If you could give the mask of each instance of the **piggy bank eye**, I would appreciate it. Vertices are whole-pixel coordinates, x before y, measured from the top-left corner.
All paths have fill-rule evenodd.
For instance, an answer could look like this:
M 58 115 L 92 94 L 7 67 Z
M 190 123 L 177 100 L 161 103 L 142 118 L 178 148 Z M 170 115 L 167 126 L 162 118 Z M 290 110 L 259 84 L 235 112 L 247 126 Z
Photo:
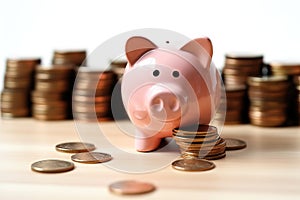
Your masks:
M 177 71 L 173 71 L 172 74 L 172 76 L 176 78 L 179 77 L 180 73 Z
M 154 78 L 155 77 L 159 76 L 160 72 L 159 70 L 154 70 L 153 73 Z

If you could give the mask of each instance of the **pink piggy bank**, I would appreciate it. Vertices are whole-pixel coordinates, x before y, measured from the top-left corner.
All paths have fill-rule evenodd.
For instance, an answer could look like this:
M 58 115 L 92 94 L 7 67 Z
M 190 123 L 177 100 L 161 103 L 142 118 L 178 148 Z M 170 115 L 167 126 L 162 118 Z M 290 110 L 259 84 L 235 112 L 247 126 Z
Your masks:
M 129 39 L 126 44 L 126 54 L 128 62 L 122 81 L 121 89 L 123 104 L 130 119 L 136 128 L 135 139 L 135 146 L 137 150 L 143 152 L 152 151 L 158 148 L 162 138 L 171 137 L 173 128 L 194 124 L 209 124 L 213 118 L 220 101 L 220 77 L 215 67 L 210 65 L 213 52 L 211 41 L 207 38 L 199 38 L 191 41 L 179 49 L 168 49 L 160 48 L 146 38 L 137 36 Z

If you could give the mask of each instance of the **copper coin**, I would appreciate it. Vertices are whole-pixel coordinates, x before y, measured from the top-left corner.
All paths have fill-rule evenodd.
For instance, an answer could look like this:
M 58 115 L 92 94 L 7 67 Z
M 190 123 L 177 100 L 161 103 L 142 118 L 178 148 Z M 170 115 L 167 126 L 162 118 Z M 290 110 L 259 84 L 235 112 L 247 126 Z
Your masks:
M 99 152 L 86 152 L 82 153 L 78 153 L 74 155 L 71 156 L 71 159 L 76 162 L 91 164 L 100 163 L 106 162 L 111 160 L 112 158 L 110 154 L 103 153 Z
M 109 190 L 114 193 L 124 195 L 131 195 L 142 194 L 151 192 L 155 190 L 155 186 L 153 184 L 149 183 L 142 182 L 131 180 L 128 180 L 124 181 L 120 181 L 113 183 L 109 185 Z
M 237 150 L 241 149 L 246 148 L 247 145 L 245 141 L 237 139 L 231 138 L 224 138 L 226 142 L 226 150 Z
M 70 162 L 61 160 L 54 160 L 50 159 L 48 160 L 43 160 L 36 162 L 31 165 L 31 169 L 34 171 L 44 173 L 55 173 L 66 172 L 71 170 L 74 169 L 74 164 Z
M 210 170 L 214 168 L 215 168 L 215 164 L 212 162 L 206 160 L 200 159 L 179 159 L 181 160 L 177 160 L 172 163 L 172 167 L 177 170 L 186 171 L 205 171 Z
M 216 160 L 221 159 L 226 157 L 226 151 L 224 151 L 224 152 L 220 154 L 210 155 L 205 156 L 204 159 L 211 160 Z
M 64 120 L 68 118 L 67 114 L 50 115 L 48 114 L 38 114 L 34 113 L 33 115 L 33 119 L 34 118 L 38 120 L 43 120 L 50 121 L 54 120 L 52 121 L 59 120 Z
M 96 149 L 95 145 L 94 144 L 78 142 L 68 142 L 66 143 L 62 143 L 55 146 L 57 147 L 55 147 L 57 151 L 69 153 L 78 153 L 92 151 Z
M 180 132 L 180 135 L 196 135 L 194 134 L 201 135 L 213 134 L 217 133 L 217 128 L 213 126 L 205 125 L 201 125 L 201 124 L 199 125 L 193 125 L 181 127 L 173 129 L 173 133 L 179 134 Z
M 29 116 L 29 109 L 27 108 L 22 108 L 24 109 L 20 109 L 16 110 L 14 109 L 10 111 L 3 111 L 3 109 L 1 109 L 1 117 L 6 118 L 12 118 L 21 117 L 25 117 Z
M 99 69 L 95 69 L 86 67 L 80 67 L 78 70 L 76 80 L 77 78 L 77 81 L 88 79 L 86 80 L 98 80 L 111 79 L 115 79 L 116 74 L 115 76 L 114 72 L 110 71 L 99 71 Z

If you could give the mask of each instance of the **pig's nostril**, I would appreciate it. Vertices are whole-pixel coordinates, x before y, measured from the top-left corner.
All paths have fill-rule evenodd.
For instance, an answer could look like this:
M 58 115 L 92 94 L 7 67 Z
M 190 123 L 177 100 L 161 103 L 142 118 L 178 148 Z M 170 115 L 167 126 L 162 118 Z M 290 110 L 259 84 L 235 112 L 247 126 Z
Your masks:
M 163 100 L 160 98 L 155 98 L 151 103 L 151 108 L 153 111 L 160 112 L 163 110 L 164 106 Z
M 173 112 L 175 112 L 179 110 L 180 108 L 180 104 L 178 100 L 174 100 L 170 102 L 169 107 Z
M 133 114 L 135 118 L 141 120 L 146 118 L 147 114 L 147 112 L 142 110 L 138 110 L 140 111 L 134 111 Z

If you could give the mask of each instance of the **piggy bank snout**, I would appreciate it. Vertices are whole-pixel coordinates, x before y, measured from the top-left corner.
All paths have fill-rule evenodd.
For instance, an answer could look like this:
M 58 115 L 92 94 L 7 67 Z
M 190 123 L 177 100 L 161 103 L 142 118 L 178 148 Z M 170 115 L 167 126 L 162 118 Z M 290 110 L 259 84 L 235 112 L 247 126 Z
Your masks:
M 166 91 L 164 92 L 159 92 L 151 96 L 149 102 L 148 109 L 149 107 L 149 113 L 152 117 L 157 119 L 161 121 L 171 121 L 180 118 L 182 113 L 183 102 L 180 101 L 180 98 L 171 92 Z

